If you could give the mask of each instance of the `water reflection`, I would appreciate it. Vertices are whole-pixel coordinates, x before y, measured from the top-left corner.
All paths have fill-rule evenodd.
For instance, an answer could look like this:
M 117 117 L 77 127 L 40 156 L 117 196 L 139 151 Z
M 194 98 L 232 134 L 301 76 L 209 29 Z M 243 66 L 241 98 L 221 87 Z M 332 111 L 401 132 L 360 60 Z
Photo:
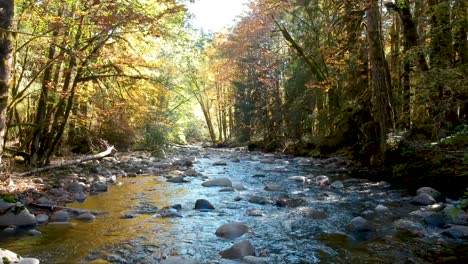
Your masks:
M 122 179 L 124 185 L 111 187 L 108 192 L 94 196 L 90 196 L 84 203 L 73 203 L 67 205 L 71 207 L 108 212 L 98 216 L 94 222 L 79 222 L 72 219 L 72 226 L 50 225 L 37 227 L 44 235 L 32 237 L 11 238 L 1 243 L 1 246 L 22 255 L 38 258 L 45 263 L 78 263 L 90 253 L 104 246 L 115 246 L 126 242 L 131 238 L 143 236 L 157 247 L 160 234 L 169 232 L 172 226 L 169 220 L 153 217 L 149 215 L 139 215 L 132 219 L 121 219 L 123 215 L 129 212 L 143 200 L 152 203 L 160 208 L 169 205 L 174 197 L 180 196 L 188 192 L 183 188 L 167 184 L 166 182 L 150 177 Z M 164 236 L 165 241 L 169 237 Z M 147 230 L 156 230 L 151 232 Z

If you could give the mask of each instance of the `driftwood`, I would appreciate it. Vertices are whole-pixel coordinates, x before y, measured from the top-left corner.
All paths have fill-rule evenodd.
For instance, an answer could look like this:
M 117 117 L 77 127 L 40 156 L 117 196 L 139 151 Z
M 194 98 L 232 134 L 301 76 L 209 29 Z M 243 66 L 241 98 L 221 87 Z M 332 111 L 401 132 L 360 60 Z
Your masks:
M 30 176 L 35 174 L 38 173 L 47 171 L 58 168 L 62 168 L 78 164 L 87 161 L 99 159 L 104 157 L 110 154 L 114 148 L 115 147 L 111 146 L 104 151 L 100 153 L 93 155 L 88 156 L 78 159 L 65 162 L 58 164 L 48 166 L 40 168 L 35 169 L 27 172 L 22 173 L 17 176 L 21 177 Z

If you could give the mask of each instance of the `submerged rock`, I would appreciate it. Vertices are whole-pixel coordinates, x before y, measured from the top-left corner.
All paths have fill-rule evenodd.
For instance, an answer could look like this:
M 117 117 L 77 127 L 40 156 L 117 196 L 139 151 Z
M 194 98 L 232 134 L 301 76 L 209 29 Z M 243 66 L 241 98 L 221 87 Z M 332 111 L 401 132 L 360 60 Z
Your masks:
M 264 257 L 248 256 L 246 256 L 242 258 L 241 261 L 242 264 L 266 264 L 270 263 L 269 259 Z
M 337 181 L 333 182 L 330 186 L 332 188 L 336 189 L 340 189 L 344 188 L 344 185 L 342 181 Z
M 248 200 L 248 202 L 263 205 L 267 204 L 271 204 L 273 203 L 272 200 L 269 199 L 265 197 L 261 196 L 253 195 Z
M 225 250 L 220 252 L 221 257 L 227 259 L 239 259 L 246 256 L 255 256 L 255 249 L 249 240 L 244 240 L 235 244 L 231 247 Z
M 265 191 L 282 191 L 284 190 L 284 186 L 275 184 L 267 184 L 264 188 Z
M 246 210 L 246 214 L 249 216 L 259 217 L 263 216 L 263 212 L 261 210 L 253 208 L 250 208 Z
M 83 221 L 92 221 L 96 219 L 96 218 L 97 217 L 92 214 L 88 212 L 84 212 L 86 213 L 83 213 L 77 216 L 76 219 Z
M 187 258 L 182 257 L 178 256 L 170 256 L 160 262 L 160 264 L 198 264 L 199 262 L 198 260 Z
M 351 220 L 351 222 L 349 226 L 348 227 L 350 231 L 355 232 L 370 232 L 375 230 L 375 228 L 370 222 L 363 218 L 359 216 Z
M 186 183 L 191 181 L 184 178 L 186 177 L 182 176 L 174 176 L 176 177 L 171 177 L 165 181 L 168 181 L 166 182 L 177 183 Z
M 306 208 L 306 209 L 302 211 L 302 213 L 303 217 L 307 218 L 311 218 L 316 220 L 325 219 L 327 218 L 327 214 L 325 212 L 317 210 L 313 208 Z
M 211 210 L 216 208 L 207 200 L 205 199 L 198 199 L 195 204 L 195 210 Z
M 240 237 L 245 234 L 247 233 L 251 233 L 252 232 L 245 224 L 238 222 L 234 222 L 232 223 L 228 223 L 224 224 L 217 229 L 215 233 L 217 236 L 229 239 L 234 239 Z

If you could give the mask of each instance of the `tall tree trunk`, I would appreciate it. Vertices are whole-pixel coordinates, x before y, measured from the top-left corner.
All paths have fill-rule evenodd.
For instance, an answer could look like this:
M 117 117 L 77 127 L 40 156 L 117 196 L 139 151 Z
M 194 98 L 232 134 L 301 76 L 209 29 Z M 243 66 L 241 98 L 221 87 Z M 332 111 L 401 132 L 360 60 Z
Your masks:
M 379 24 L 380 17 L 378 1 L 376 0 L 368 0 L 369 8 L 367 11 L 367 28 L 369 47 L 369 55 L 371 70 L 371 84 L 374 94 L 374 107 L 377 111 L 380 130 L 380 135 L 381 157 L 383 161 L 385 158 L 386 142 L 387 134 L 393 125 L 392 115 L 390 101 L 390 95 L 391 83 L 389 71 L 383 48 L 382 36 L 379 28 Z
M 1 164 L 1 155 L 3 154 L 5 131 L 6 133 L 6 116 L 8 104 L 8 100 L 9 92 L 12 87 L 11 78 L 11 74 L 13 66 L 13 53 L 14 47 L 13 43 L 15 26 L 14 21 L 14 8 L 15 4 L 14 0 L 2 0 L 0 3 L 0 166 Z

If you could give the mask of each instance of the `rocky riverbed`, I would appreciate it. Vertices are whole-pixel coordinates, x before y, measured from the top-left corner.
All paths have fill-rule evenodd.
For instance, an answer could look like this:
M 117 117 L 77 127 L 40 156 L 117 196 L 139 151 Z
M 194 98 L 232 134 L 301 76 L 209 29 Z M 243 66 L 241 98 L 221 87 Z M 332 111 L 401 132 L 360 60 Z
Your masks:
M 0 247 L 48 263 L 371 263 L 458 263 L 468 261 L 468 213 L 454 209 L 458 201 L 450 200 L 433 188 L 422 188 L 415 193 L 394 189 L 387 182 L 375 182 L 347 177 L 350 163 L 343 158 L 313 159 L 229 149 L 222 150 L 193 147 L 179 147 L 173 157 L 161 159 L 144 152 L 119 154 L 47 174 L 30 180 L 37 187 L 0 201 Z

